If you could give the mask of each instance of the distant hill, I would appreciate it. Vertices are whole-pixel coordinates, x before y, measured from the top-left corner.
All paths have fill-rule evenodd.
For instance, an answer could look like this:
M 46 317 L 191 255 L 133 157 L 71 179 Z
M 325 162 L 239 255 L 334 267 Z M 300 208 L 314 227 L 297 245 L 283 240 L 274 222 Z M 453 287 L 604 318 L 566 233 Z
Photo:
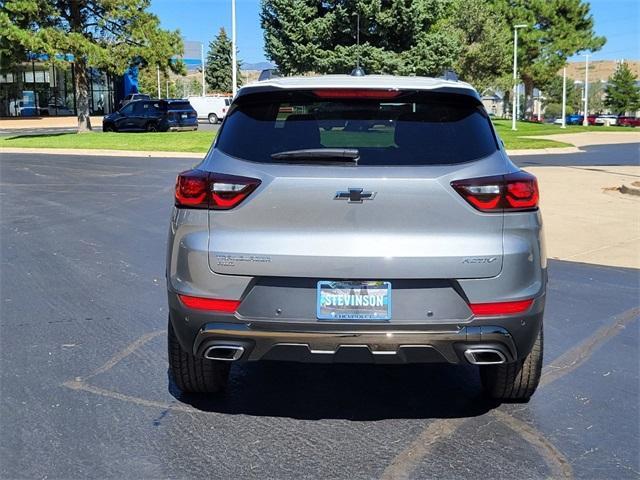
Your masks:
M 267 69 L 275 68 L 276 67 L 272 64 L 268 62 L 258 62 L 256 63 L 242 63 L 241 68 L 243 70 L 259 70 L 259 71 Z
M 589 82 L 607 81 L 613 74 L 616 71 L 619 61 L 612 60 L 589 61 Z M 569 62 L 567 65 L 567 77 L 575 80 L 579 80 L 583 81 L 585 77 L 585 61 L 579 62 Z M 640 60 L 624 60 L 627 65 L 637 78 L 640 78 Z M 562 70 L 560 70 L 558 75 L 562 75 Z

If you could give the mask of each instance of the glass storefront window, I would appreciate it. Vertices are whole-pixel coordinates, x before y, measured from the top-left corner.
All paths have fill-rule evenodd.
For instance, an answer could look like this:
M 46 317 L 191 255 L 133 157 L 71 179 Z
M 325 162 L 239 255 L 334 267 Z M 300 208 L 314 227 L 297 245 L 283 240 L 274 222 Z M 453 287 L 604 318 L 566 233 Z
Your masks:
M 53 116 L 76 115 L 76 100 L 73 80 L 72 65 L 66 62 L 55 65 L 48 65 L 43 62 L 27 62 L 16 66 L 10 71 L 0 71 L 0 116 L 8 117 L 25 116 Z M 91 115 L 100 115 L 111 113 L 114 109 L 114 83 L 110 75 L 95 69 L 90 69 L 89 103 Z

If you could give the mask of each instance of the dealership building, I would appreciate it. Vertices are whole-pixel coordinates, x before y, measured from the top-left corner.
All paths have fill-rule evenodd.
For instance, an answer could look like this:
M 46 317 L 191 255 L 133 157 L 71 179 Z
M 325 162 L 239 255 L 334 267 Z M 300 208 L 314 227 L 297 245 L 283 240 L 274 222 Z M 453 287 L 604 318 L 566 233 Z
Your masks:
M 45 56 L 31 55 L 26 61 L 12 66 L 10 70 L 0 70 L 0 116 L 4 117 L 54 115 L 75 115 L 77 98 L 75 88 L 72 58 L 68 58 L 54 65 L 47 62 Z M 114 76 L 93 68 L 88 68 L 89 80 L 89 107 L 92 115 L 100 115 L 112 112 L 120 99 L 124 94 L 125 76 Z
M 55 65 L 47 62 L 47 56 L 31 54 L 23 62 L 13 65 L 9 70 L 0 70 L 0 117 L 76 115 L 77 95 L 73 70 L 72 56 L 61 58 Z M 117 110 L 120 100 L 130 93 L 137 93 L 137 68 L 132 68 L 123 75 L 113 75 L 94 68 L 88 68 L 89 82 L 89 107 L 91 115 L 103 115 Z M 201 42 L 185 41 L 185 53 L 182 59 L 190 71 L 201 69 Z

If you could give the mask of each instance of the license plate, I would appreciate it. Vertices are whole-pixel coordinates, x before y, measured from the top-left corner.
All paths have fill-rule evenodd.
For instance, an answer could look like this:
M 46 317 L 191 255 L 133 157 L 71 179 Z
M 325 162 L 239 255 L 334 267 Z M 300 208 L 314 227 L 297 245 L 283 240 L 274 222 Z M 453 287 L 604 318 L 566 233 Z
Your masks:
M 185 119 L 189 116 L 186 114 L 181 114 L 181 118 L 183 119 Z
M 317 286 L 317 318 L 321 320 L 391 320 L 391 283 L 380 281 L 356 282 L 350 281 L 318 281 Z

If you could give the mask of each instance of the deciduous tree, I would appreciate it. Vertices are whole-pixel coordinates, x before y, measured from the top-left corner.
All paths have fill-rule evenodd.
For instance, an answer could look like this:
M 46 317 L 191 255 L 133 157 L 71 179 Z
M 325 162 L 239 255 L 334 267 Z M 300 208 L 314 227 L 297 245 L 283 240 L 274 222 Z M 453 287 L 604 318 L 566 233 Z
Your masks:
M 471 84 L 480 92 L 486 89 L 499 87 L 509 75 L 511 64 L 511 44 L 510 31 L 505 19 L 497 14 L 495 6 L 485 0 L 454 0 L 451 9 L 439 29 L 445 29 L 457 37 L 459 52 L 454 60 L 453 67 L 461 79 Z
M 525 87 L 526 107 L 526 114 L 531 114 L 533 106 L 533 87 L 544 89 L 566 62 L 568 57 L 584 51 L 596 51 L 604 45 L 606 38 L 595 35 L 593 18 L 588 3 L 582 0 L 492 0 L 500 17 L 505 19 L 510 28 L 517 24 L 527 24 L 527 28 L 520 29 L 519 34 L 518 55 L 519 75 Z

